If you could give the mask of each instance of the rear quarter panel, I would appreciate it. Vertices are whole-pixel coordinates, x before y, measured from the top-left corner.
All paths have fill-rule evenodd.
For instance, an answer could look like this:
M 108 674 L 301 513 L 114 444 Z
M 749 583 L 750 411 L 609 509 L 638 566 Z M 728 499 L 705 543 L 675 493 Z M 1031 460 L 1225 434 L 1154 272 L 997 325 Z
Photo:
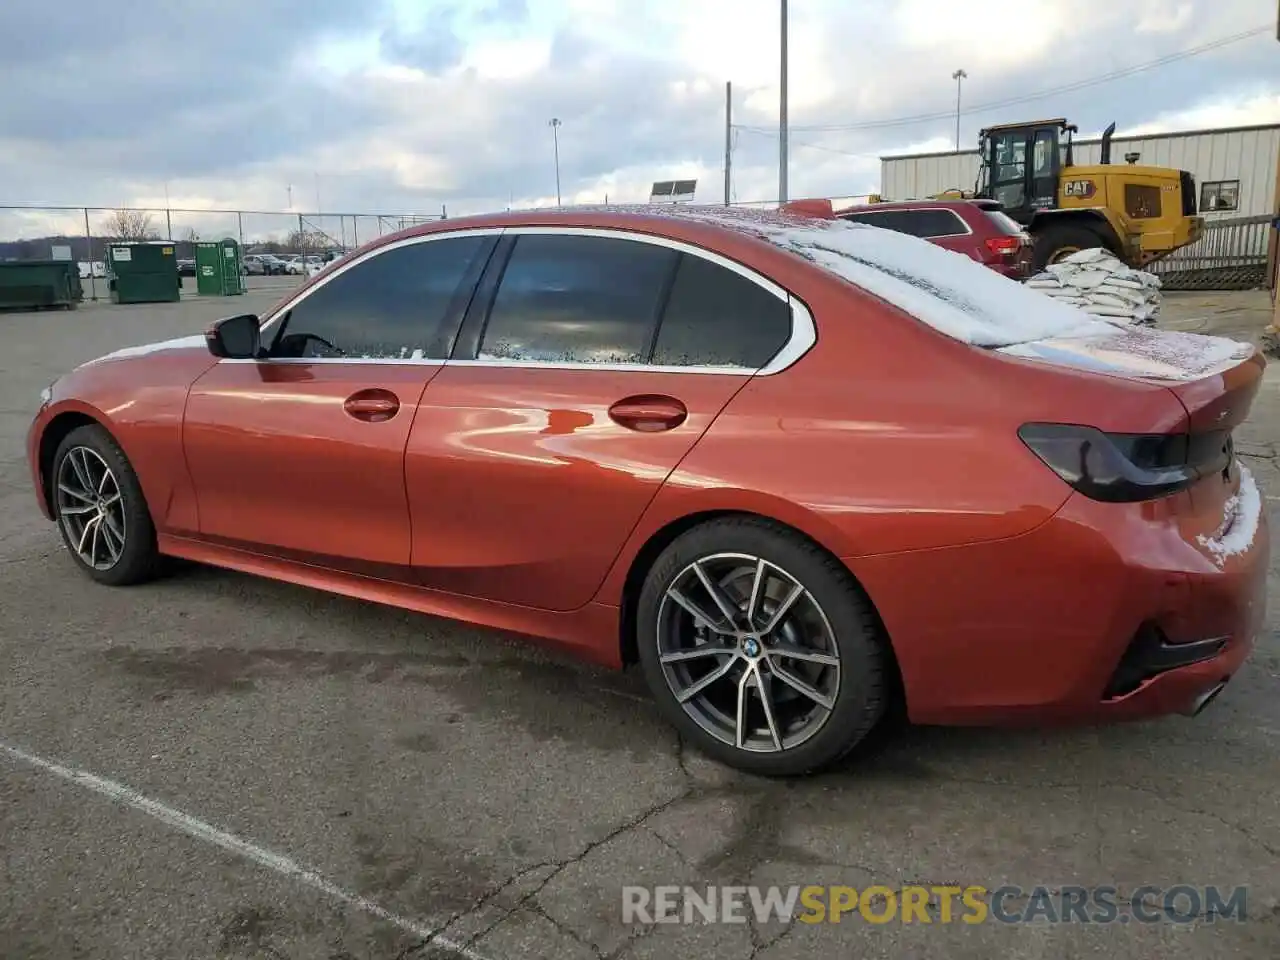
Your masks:
M 157 529 L 169 533 L 193 532 L 199 529 L 194 491 L 185 464 L 182 446 L 182 421 L 189 385 L 217 361 L 205 349 L 197 348 L 165 351 L 120 359 L 92 361 L 60 379 L 52 389 L 51 401 L 38 418 L 33 444 L 37 452 L 45 430 L 62 414 L 75 413 L 91 417 L 109 430 L 136 471 Z
M 1008 358 L 962 344 L 841 280 L 809 277 L 801 290 L 789 283 L 813 311 L 819 334 L 817 346 L 793 366 L 779 375 L 756 378 L 737 395 L 667 481 L 639 525 L 598 599 L 618 603 L 627 565 L 646 541 L 666 526 L 698 512 L 741 511 L 765 515 L 799 529 L 857 569 L 857 557 L 926 550 L 1019 537 L 1043 524 L 1064 505 L 1072 490 L 1029 451 L 1017 436 L 1019 426 L 1034 420 L 1089 423 L 1108 430 L 1175 428 L 1186 415 L 1176 398 L 1163 387 Z

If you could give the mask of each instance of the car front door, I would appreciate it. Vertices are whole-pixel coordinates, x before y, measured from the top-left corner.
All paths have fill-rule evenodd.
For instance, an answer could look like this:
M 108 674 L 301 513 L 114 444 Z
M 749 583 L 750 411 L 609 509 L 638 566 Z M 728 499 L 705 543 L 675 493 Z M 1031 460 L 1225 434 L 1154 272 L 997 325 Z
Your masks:
M 560 611 L 576 609 L 592 599 L 627 538 L 661 485 L 737 391 L 782 350 L 792 337 L 792 308 L 784 291 L 736 264 L 692 247 L 623 233 L 555 228 L 512 228 L 495 251 L 448 364 L 428 386 L 409 438 L 405 468 L 413 527 L 412 561 L 423 585 L 474 597 Z
M 201 536 L 213 541 L 336 568 L 410 580 L 409 514 L 403 474 L 404 449 L 424 387 L 441 370 L 482 267 L 497 240 L 495 235 L 426 236 L 390 245 L 346 266 L 287 305 L 264 328 L 265 357 L 257 360 L 222 360 L 192 385 L 184 420 L 184 447 L 197 498 Z

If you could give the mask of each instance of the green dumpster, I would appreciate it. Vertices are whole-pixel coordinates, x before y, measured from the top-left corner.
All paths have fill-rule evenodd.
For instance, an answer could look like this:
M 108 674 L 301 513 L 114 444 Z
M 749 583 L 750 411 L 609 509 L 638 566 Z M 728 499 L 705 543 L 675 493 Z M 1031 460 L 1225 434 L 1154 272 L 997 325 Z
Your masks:
M 0 261 L 0 308 L 17 309 L 38 309 L 52 307 L 74 309 L 84 297 L 77 264 L 73 261 L 54 260 Z
M 138 243 L 113 243 L 107 247 L 107 275 L 112 301 L 119 304 L 179 301 L 181 285 L 174 245 L 168 242 L 156 243 Z
M 196 262 L 197 294 L 204 296 L 226 296 L 243 294 L 245 289 L 242 277 L 241 260 L 239 244 L 233 239 L 229 238 L 216 242 L 201 242 L 196 244 L 195 255 Z

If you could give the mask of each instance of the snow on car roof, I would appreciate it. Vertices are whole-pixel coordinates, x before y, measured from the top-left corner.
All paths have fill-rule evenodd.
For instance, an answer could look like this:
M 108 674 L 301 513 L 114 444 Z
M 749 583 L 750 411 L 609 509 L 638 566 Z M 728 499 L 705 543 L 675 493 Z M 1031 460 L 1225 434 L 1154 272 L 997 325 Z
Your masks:
M 1075 337 L 1117 332 L 1115 326 L 1025 287 L 968 258 L 913 236 L 864 224 L 791 215 L 782 212 L 709 207 L 654 207 L 645 212 L 709 223 L 749 233 L 800 256 L 896 306 L 952 338 L 980 347 L 1003 347 L 1054 337 Z
M 943 334 L 973 346 L 996 349 L 1008 355 L 1117 374 L 1168 380 L 1196 379 L 1227 368 L 1252 352 L 1252 346 L 1227 338 L 1136 327 L 1125 321 L 1096 317 L 999 274 L 978 262 L 919 238 L 865 224 L 766 210 L 718 207 L 656 206 L 635 208 L 639 213 L 691 220 L 748 233 L 798 255 L 899 308 Z

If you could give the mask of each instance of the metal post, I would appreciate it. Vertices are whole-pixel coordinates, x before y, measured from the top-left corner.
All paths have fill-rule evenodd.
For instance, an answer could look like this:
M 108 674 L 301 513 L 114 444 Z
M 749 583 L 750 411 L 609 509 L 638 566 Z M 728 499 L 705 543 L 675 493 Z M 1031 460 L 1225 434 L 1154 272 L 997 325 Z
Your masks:
M 172 243 L 173 241 L 173 235 L 171 219 L 171 210 L 166 206 L 166 235 L 168 240 Z
M 963 79 L 967 78 L 967 73 L 962 69 L 958 69 L 952 74 L 952 78 L 956 80 L 957 86 L 956 113 L 955 142 L 955 149 L 957 153 L 960 151 L 960 133 L 961 111 L 961 87 Z
M 562 206 L 561 191 L 560 171 L 558 149 L 558 129 L 561 125 L 561 121 L 557 117 L 550 120 L 550 125 L 553 131 L 553 145 L 555 164 L 555 173 L 556 187 L 557 207 Z
M 353 249 L 359 248 L 358 231 L 358 219 L 357 215 L 353 215 L 353 238 L 352 245 Z
M 237 211 L 238 233 L 238 240 L 241 247 L 243 248 L 244 244 L 244 236 L 242 215 L 242 211 Z
M 84 218 L 88 251 L 91 294 L 91 300 L 96 302 L 98 298 L 96 294 L 96 281 L 94 271 L 93 242 L 90 224 L 88 208 L 84 208 Z
M 732 101 L 731 82 L 726 82 L 725 123 L 724 187 L 724 206 L 729 207 L 731 200 L 731 158 L 732 136 Z
M 785 203 L 788 199 L 788 35 L 787 31 L 788 23 L 787 0 L 781 0 L 780 53 L 780 94 L 779 117 L 779 203 Z

